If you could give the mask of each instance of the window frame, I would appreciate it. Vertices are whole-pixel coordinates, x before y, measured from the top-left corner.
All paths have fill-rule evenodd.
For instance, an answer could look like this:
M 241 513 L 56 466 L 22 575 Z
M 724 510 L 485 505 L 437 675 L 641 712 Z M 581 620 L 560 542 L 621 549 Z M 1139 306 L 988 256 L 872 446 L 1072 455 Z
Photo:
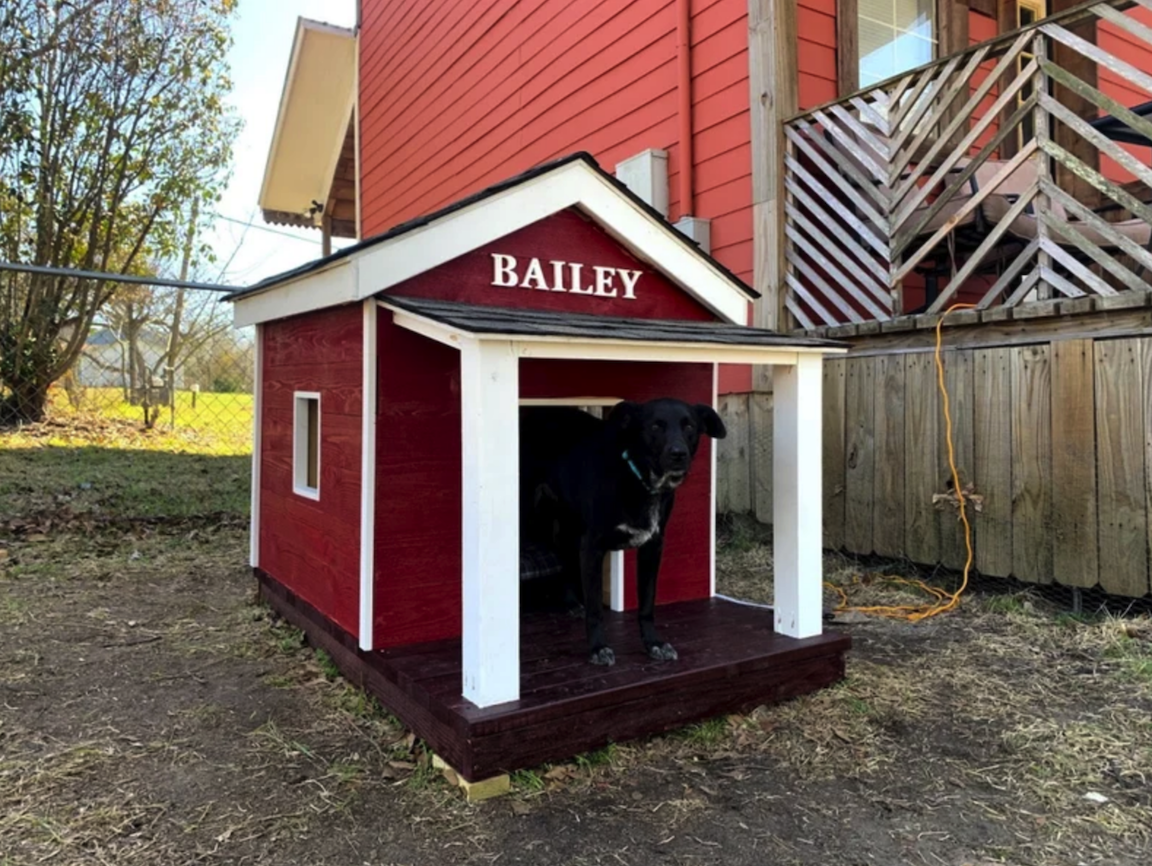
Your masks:
M 320 393 L 311 391 L 294 391 L 293 398 L 292 481 L 294 494 L 316 501 L 320 500 L 321 491 L 322 441 L 322 402 Z M 315 401 L 316 411 L 315 440 L 315 487 L 308 486 L 309 464 L 309 423 L 307 407 L 310 401 Z
M 859 0 L 836 0 L 837 31 L 837 78 L 838 96 L 843 97 L 859 90 Z M 933 30 L 934 60 L 968 48 L 968 11 L 973 6 L 979 6 L 984 0 L 936 0 L 934 9 Z

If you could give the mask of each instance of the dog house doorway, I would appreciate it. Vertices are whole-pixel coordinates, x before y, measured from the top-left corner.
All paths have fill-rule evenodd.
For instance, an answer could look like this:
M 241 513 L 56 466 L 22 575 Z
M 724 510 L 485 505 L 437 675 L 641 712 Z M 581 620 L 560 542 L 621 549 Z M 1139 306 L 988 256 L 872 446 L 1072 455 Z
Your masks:
M 547 603 L 556 594 L 538 586 L 541 582 L 555 583 L 561 580 L 573 580 L 576 576 L 558 574 L 552 558 L 553 551 L 541 549 L 522 537 L 521 546 L 521 573 L 523 610 L 529 611 Z M 606 419 L 612 408 L 622 401 L 621 397 L 582 396 L 558 398 L 520 398 L 519 403 L 522 415 L 525 408 L 552 407 L 577 409 L 601 420 Z M 621 612 L 625 610 L 625 550 L 610 551 L 605 559 L 602 603 L 613 611 Z M 525 445 L 522 437 L 521 448 Z

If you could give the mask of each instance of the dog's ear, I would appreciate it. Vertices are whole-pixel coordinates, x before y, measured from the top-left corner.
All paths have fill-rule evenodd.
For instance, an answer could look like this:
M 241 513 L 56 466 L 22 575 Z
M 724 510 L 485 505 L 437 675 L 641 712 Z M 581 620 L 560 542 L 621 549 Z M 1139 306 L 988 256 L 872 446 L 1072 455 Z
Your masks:
M 608 414 L 606 421 L 608 428 L 620 434 L 634 433 L 640 426 L 641 418 L 641 408 L 639 404 L 629 401 L 622 401 L 614 406 Z
M 715 439 L 722 439 L 726 437 L 726 428 L 721 418 L 711 407 L 704 404 L 698 404 L 692 407 L 698 421 L 698 427 L 702 432 Z

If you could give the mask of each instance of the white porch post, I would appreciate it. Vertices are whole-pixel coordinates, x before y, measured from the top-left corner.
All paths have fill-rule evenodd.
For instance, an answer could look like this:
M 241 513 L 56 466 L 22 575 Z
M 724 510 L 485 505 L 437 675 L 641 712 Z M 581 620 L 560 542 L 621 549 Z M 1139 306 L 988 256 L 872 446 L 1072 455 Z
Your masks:
M 519 457 L 518 358 L 510 341 L 479 341 L 469 339 L 461 343 L 461 390 L 463 470 L 463 638 L 463 696 L 480 707 L 519 699 Z
M 774 371 L 774 444 L 773 467 L 774 602 L 775 630 L 781 634 L 798 638 L 820 635 L 822 628 L 822 434 L 822 358 L 818 355 L 799 354 L 795 366 L 775 366 Z

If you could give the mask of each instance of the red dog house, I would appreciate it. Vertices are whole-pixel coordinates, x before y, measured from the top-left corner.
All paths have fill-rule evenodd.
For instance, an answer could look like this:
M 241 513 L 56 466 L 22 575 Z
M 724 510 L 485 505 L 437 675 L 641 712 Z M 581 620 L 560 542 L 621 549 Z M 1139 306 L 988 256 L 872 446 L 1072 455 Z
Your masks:
M 329 652 L 351 680 L 369 689 L 469 781 L 572 754 L 609 742 L 812 691 L 842 677 L 847 637 L 821 634 L 821 357 L 837 345 L 747 328 L 750 290 L 582 153 L 538 168 L 440 211 L 231 296 L 237 325 L 257 325 L 257 369 L 251 560 L 266 599 Z M 681 653 L 679 662 L 655 663 L 644 654 L 630 610 L 634 606 L 633 553 L 610 555 L 608 634 L 619 660 L 610 670 L 587 664 L 582 624 L 563 614 L 521 613 L 518 501 L 518 406 L 535 402 L 595 406 L 666 396 L 715 406 L 719 363 L 775 365 L 775 612 L 715 598 L 715 450 L 705 438 L 668 526 L 658 590 L 657 626 Z

